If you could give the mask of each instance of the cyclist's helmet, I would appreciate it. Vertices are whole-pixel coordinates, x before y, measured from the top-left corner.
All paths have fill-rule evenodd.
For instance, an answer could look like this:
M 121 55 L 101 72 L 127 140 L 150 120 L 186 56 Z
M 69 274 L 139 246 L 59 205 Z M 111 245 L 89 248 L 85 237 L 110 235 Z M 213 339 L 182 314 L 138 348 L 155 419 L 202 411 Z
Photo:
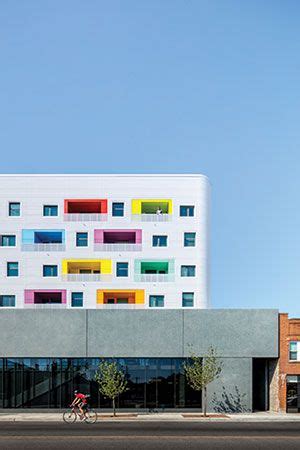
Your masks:
M 76 389 L 74 392 L 74 394 L 75 396 L 78 392 Z

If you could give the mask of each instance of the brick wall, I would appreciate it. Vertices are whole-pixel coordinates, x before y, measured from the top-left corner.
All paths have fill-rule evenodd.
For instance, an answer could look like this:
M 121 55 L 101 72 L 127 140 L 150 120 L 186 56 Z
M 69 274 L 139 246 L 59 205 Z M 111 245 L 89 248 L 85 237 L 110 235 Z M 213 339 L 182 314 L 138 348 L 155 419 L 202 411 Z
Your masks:
M 289 341 L 300 341 L 300 319 L 289 319 L 288 314 L 282 313 L 279 316 L 279 356 L 280 354 L 279 363 L 279 411 L 284 412 L 286 411 L 286 375 L 300 375 L 300 362 L 289 362 Z

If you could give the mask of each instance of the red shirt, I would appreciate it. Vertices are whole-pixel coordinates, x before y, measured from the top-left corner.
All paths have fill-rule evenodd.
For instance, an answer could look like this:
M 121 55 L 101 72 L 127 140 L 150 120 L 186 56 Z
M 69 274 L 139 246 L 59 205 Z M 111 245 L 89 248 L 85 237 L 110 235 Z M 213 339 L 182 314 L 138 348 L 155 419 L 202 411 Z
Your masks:
M 84 404 L 88 403 L 87 402 L 86 397 L 84 394 L 78 393 L 77 395 L 76 393 L 76 398 L 79 399 L 81 399 Z

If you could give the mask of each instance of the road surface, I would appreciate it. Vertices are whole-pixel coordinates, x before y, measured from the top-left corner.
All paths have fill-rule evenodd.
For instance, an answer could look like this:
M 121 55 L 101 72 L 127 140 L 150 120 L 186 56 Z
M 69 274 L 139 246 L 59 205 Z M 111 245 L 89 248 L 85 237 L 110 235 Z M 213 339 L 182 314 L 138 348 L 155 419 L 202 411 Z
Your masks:
M 93 425 L 78 423 L 68 425 L 63 423 L 27 422 L 0 422 L 0 449 L 26 449 L 30 450 L 41 449 L 45 450 L 54 449 L 101 449 L 144 450 L 157 449 L 162 450 L 207 449 L 238 450 L 245 449 L 258 450 L 262 449 L 283 450 L 300 449 L 300 423 L 293 422 L 281 423 L 223 423 L 215 422 L 207 423 L 190 421 L 182 422 L 109 422 L 101 421 Z

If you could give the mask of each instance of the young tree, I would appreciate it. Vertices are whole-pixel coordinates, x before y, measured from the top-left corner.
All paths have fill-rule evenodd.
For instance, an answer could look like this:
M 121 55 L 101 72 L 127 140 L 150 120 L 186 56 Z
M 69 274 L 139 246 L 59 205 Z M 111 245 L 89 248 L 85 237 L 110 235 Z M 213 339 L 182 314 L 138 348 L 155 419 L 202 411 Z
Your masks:
M 190 357 L 188 361 L 183 365 L 188 384 L 196 391 L 203 391 L 203 411 L 205 417 L 207 414 L 207 387 L 209 383 L 210 383 L 219 377 L 222 370 L 222 366 L 217 358 L 216 351 L 213 347 L 209 347 L 207 354 L 203 358 L 196 355 L 192 352 Z
M 112 400 L 113 410 L 113 415 L 116 416 L 115 400 L 117 396 L 121 394 L 127 390 L 127 381 L 125 375 L 123 371 L 118 365 L 116 361 L 108 361 L 102 360 L 99 365 L 98 369 L 95 375 L 95 380 L 97 381 L 99 390 L 102 395 Z

